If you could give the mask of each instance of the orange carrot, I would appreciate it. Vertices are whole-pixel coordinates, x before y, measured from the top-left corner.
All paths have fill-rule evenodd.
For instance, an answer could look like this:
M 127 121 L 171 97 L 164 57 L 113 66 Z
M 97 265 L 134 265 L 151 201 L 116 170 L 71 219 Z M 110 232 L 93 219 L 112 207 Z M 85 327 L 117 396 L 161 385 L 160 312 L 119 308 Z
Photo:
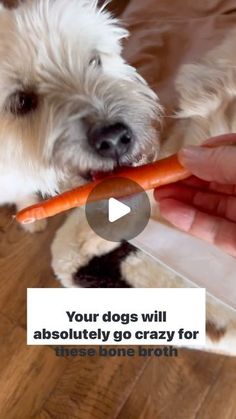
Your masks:
M 69 209 L 85 205 L 88 199 L 90 194 L 99 183 L 101 183 L 98 193 L 93 194 L 93 201 L 98 201 L 102 199 L 107 199 L 111 197 L 118 198 L 124 196 L 131 195 L 137 192 L 137 188 L 131 181 L 131 185 L 127 185 L 127 189 L 124 190 L 124 184 L 119 180 L 126 178 L 138 184 L 142 189 L 147 190 L 153 189 L 162 185 L 173 183 L 186 178 L 190 176 L 189 171 L 182 166 L 178 160 L 177 155 L 172 156 L 143 166 L 123 168 L 106 177 L 107 182 L 96 181 L 89 183 L 42 202 L 36 204 L 20 211 L 16 216 L 17 221 L 23 224 L 34 222 L 34 221 L 50 217 Z M 110 182 L 107 180 L 113 180 Z

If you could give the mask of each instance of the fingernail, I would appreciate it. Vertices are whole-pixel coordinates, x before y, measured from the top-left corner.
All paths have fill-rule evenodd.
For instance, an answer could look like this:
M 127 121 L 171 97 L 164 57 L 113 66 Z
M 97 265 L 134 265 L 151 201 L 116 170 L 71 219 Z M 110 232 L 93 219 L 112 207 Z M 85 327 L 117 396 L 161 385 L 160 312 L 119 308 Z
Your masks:
M 206 148 L 197 146 L 188 146 L 179 151 L 178 155 L 179 157 L 180 162 L 184 165 L 186 164 L 184 163 L 189 163 L 194 162 L 205 156 Z

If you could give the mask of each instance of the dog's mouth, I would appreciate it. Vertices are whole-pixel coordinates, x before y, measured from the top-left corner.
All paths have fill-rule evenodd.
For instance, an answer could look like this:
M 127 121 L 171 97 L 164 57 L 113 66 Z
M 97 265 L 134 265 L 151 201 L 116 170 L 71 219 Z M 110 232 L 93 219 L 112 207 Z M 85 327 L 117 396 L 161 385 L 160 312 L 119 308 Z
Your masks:
M 82 174 L 79 175 L 87 182 L 97 181 L 102 180 L 111 175 L 115 173 L 123 168 L 128 167 L 132 167 L 135 165 L 131 164 L 128 164 L 124 165 L 118 165 L 113 168 L 115 169 L 109 170 L 89 170 Z
M 138 156 L 131 161 L 127 162 L 123 162 L 121 163 L 117 162 L 114 166 L 114 168 L 110 170 L 101 170 L 103 169 L 93 170 L 95 169 L 88 170 L 80 175 L 83 179 L 86 182 L 97 181 L 102 180 L 111 175 L 115 173 L 119 173 L 123 169 L 129 167 L 134 167 L 144 165 L 148 163 L 153 162 L 157 157 L 156 153 L 153 153 L 148 155 L 144 154 Z

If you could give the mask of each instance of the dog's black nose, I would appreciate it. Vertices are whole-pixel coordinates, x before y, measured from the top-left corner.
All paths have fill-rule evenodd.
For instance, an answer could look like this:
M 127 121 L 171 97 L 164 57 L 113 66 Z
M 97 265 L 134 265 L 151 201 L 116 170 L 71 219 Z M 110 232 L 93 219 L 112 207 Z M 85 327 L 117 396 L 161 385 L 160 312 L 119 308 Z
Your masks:
M 108 158 L 118 159 L 125 155 L 131 148 L 133 140 L 133 133 L 129 127 L 122 123 L 115 123 L 113 124 L 91 129 L 88 135 L 88 140 L 93 149 L 97 152 L 100 156 Z

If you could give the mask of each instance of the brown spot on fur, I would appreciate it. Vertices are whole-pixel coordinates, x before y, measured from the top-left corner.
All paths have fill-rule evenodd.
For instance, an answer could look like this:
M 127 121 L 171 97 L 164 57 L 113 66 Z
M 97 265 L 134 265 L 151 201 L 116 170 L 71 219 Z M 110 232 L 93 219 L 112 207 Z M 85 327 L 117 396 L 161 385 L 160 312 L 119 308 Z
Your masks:
M 226 331 L 226 329 L 224 328 L 218 328 L 215 324 L 211 322 L 207 322 L 206 325 L 206 332 L 208 336 L 213 342 L 217 342 L 225 335 Z

